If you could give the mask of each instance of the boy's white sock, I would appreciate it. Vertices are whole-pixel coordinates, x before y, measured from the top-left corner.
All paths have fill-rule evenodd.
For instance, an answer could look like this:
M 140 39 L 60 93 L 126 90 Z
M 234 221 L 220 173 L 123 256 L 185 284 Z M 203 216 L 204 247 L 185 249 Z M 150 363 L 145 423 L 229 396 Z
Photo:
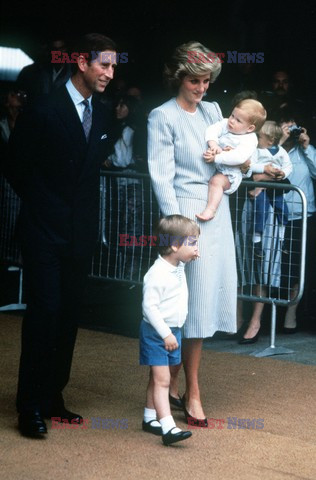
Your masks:
M 160 422 L 162 429 L 164 435 L 174 428 L 173 432 L 171 433 L 177 433 L 181 431 L 181 429 L 177 428 L 173 418 L 171 415 L 160 419 Z
M 148 423 L 152 421 L 154 422 L 151 425 L 155 427 L 155 426 L 159 427 L 160 425 L 160 424 L 157 419 L 156 409 L 150 409 L 146 407 L 144 409 L 144 422 L 147 423 Z

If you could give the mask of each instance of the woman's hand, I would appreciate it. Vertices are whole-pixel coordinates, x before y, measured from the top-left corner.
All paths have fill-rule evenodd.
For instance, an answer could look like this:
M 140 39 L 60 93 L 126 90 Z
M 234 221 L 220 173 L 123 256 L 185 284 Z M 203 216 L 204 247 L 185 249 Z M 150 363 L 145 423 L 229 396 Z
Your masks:
M 203 153 L 203 158 L 205 159 L 206 163 L 210 163 L 214 162 L 215 158 L 215 154 L 212 150 L 211 148 L 208 148 L 206 152 Z
M 222 148 L 216 142 L 212 140 L 208 141 L 208 150 L 210 150 L 214 155 L 218 154 L 222 152 Z
M 251 162 L 249 158 L 248 160 L 244 162 L 244 163 L 239 166 L 241 167 L 239 167 L 242 173 L 245 174 L 248 172 L 250 165 Z

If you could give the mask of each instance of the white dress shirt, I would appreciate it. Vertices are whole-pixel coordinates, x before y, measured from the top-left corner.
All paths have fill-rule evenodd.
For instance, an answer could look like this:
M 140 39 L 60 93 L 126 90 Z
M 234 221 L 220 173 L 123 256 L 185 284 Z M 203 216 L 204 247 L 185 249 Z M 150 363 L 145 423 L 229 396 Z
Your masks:
M 72 82 L 70 78 L 65 85 L 72 100 L 75 106 L 79 116 L 81 123 L 83 120 L 83 114 L 85 107 L 83 103 L 82 103 L 85 99 L 75 87 Z M 91 112 L 92 110 L 92 94 L 91 96 L 87 98 Z

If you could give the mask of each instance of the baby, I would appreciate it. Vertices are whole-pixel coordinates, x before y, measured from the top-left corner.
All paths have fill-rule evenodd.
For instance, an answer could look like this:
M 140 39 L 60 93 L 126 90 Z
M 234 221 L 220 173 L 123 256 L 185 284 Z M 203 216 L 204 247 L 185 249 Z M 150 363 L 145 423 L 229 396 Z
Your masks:
M 203 212 L 195 215 L 200 221 L 207 221 L 213 219 L 222 198 L 224 192 L 230 194 L 236 191 L 242 180 L 242 173 L 239 167 L 248 160 L 256 150 L 258 143 L 256 132 L 260 130 L 266 119 L 266 111 L 261 103 L 253 99 L 243 99 L 234 108 L 229 118 L 215 123 L 209 126 L 206 130 L 205 138 L 208 144 L 208 150 L 202 155 L 207 163 L 215 162 L 216 166 L 218 172 L 210 178 L 209 184 L 207 205 Z

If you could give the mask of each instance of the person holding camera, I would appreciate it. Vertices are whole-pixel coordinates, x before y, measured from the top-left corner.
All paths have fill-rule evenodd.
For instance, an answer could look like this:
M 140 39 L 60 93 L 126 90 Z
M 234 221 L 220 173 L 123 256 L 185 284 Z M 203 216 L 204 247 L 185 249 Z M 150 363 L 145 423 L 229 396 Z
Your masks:
M 295 121 L 295 116 L 288 111 L 281 120 L 281 126 L 283 133 L 280 143 L 287 152 L 294 168 L 288 178 L 292 185 L 299 187 L 305 194 L 307 201 L 307 221 L 306 266 L 306 285 L 303 305 L 307 315 L 314 316 L 314 309 L 310 302 L 313 297 L 312 292 L 314 282 L 313 275 L 315 264 L 315 255 L 314 248 L 316 240 L 316 220 L 315 211 L 316 211 L 313 179 L 316 179 L 316 148 L 310 144 L 310 139 L 305 128 L 297 125 Z M 292 299 L 296 297 L 298 291 L 299 279 L 300 255 L 300 248 L 302 229 L 302 203 L 300 199 L 300 195 L 295 191 L 291 189 L 285 196 L 289 211 L 289 221 L 285 238 L 289 239 L 292 235 L 292 247 L 291 264 L 282 265 L 282 275 L 291 286 L 291 295 Z M 298 304 L 287 308 L 284 325 L 284 333 L 295 333 L 297 329 L 296 314 Z
M 289 110 L 285 108 L 278 122 L 282 129 L 282 135 L 279 141 L 278 145 L 283 147 L 288 154 L 292 164 L 292 170 L 287 178 L 292 185 L 300 188 L 304 193 L 307 199 L 307 210 L 308 214 L 307 227 L 306 284 L 308 290 L 305 294 L 304 309 L 310 312 L 314 311 L 311 301 L 313 297 L 312 292 L 314 280 L 313 275 L 316 257 L 314 253 L 314 248 L 316 241 L 316 211 L 313 181 L 316 177 L 316 150 L 310 143 L 310 139 L 305 128 L 297 125 L 294 114 Z M 266 296 L 268 288 L 276 286 L 273 282 L 276 278 L 281 278 L 285 283 L 285 288 L 291 287 L 291 300 L 297 296 L 299 286 L 300 254 L 300 249 L 302 230 L 302 206 L 300 195 L 292 189 L 284 197 L 288 210 L 288 220 L 284 238 L 283 251 L 287 250 L 291 251 L 290 260 L 287 255 L 281 257 L 277 255 L 267 263 L 271 272 L 271 276 L 265 274 L 266 255 L 260 262 L 256 261 L 254 265 L 260 264 L 259 273 L 257 269 L 254 278 L 258 281 L 254 291 L 257 296 Z M 252 316 L 246 331 L 238 342 L 243 345 L 253 344 L 258 341 L 261 324 L 261 319 L 265 304 L 259 301 L 253 303 Z M 287 307 L 283 329 L 284 333 L 295 333 L 297 329 L 296 316 L 297 304 Z M 242 303 L 239 301 L 238 312 L 238 324 L 242 324 Z M 279 228 L 274 233 L 276 238 L 280 237 Z M 267 249 L 262 251 L 268 253 Z M 270 220 L 266 223 L 270 225 Z

